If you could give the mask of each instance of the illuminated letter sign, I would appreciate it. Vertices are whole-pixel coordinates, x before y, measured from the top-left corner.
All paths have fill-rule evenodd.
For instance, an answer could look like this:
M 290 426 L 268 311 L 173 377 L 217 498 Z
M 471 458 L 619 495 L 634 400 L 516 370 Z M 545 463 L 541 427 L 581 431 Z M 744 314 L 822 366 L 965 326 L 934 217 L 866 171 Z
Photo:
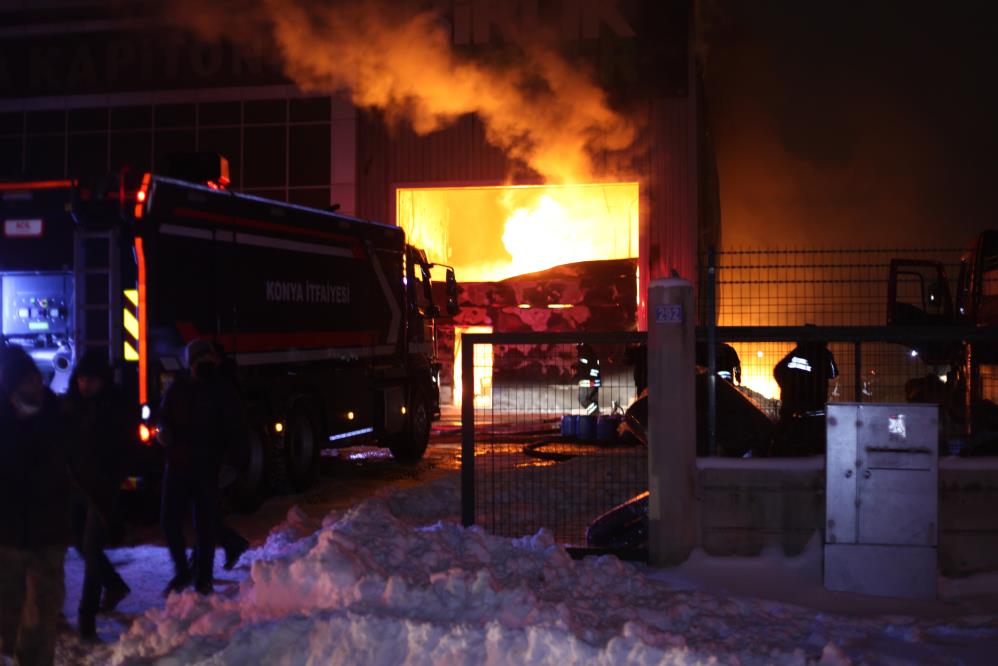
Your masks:
M 4 223 L 4 236 L 8 238 L 36 238 L 42 236 L 44 227 L 43 220 L 39 219 L 7 219 Z

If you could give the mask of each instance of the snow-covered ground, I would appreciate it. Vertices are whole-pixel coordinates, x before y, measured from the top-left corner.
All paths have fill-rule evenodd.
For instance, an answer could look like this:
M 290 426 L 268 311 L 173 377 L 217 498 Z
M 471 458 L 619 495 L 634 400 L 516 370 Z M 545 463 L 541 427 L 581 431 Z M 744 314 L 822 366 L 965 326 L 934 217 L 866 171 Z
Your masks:
M 821 587 L 820 547 L 814 543 L 797 559 L 771 553 L 759 558 L 711 558 L 697 551 L 684 567 L 662 571 L 604 556 L 573 561 L 546 531 L 512 540 L 461 527 L 454 516 L 459 508 L 457 478 L 449 477 L 330 513 L 319 523 L 295 508 L 262 546 L 247 553 L 237 570 L 220 578 L 217 594 L 206 599 L 188 591 L 164 601 L 159 595 L 171 571 L 163 548 L 145 547 L 115 550 L 111 555 L 134 590 L 115 617 L 101 619 L 100 631 L 109 644 L 89 650 L 67 635 L 59 644 L 62 663 L 117 664 L 549 664 L 850 663 L 995 663 L 998 645 L 998 576 L 942 582 L 940 602 L 901 602 L 825 592 Z M 82 563 L 71 557 L 67 564 L 69 593 L 77 594 Z M 77 599 L 70 595 L 65 606 L 70 618 Z

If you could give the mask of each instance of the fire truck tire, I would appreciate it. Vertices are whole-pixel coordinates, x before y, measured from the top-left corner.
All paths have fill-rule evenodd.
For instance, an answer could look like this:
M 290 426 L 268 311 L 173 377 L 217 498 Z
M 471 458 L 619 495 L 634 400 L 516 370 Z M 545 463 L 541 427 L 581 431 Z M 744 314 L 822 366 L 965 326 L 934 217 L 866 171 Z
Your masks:
M 288 415 L 284 441 L 284 446 L 287 480 L 294 491 L 303 491 L 317 479 L 321 444 L 319 440 L 319 430 L 311 413 L 303 399 L 294 404 Z
M 408 407 L 405 426 L 402 432 L 390 440 L 389 447 L 395 459 L 403 463 L 414 463 L 419 461 L 425 453 L 429 439 L 431 427 L 431 408 L 426 392 L 421 388 L 415 388 L 412 392 Z
M 249 512 L 256 511 L 263 499 L 266 482 L 266 465 L 267 451 L 269 447 L 267 431 L 264 425 L 259 423 L 252 423 L 248 432 L 245 445 L 246 449 L 242 452 L 238 474 L 232 490 L 232 504 L 237 511 Z

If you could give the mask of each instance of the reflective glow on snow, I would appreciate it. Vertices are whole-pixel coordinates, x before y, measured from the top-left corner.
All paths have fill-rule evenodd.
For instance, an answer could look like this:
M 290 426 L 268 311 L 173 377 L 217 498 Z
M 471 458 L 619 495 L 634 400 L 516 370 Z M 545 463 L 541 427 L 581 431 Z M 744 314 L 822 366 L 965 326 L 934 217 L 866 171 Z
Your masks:
M 89 665 L 147 663 L 245 666 L 258 663 L 434 664 L 617 665 L 868 663 L 990 663 L 998 633 L 997 615 L 967 612 L 959 598 L 998 593 L 998 576 L 941 582 L 941 603 L 914 609 L 911 603 L 826 592 L 821 587 L 821 542 L 816 538 L 800 556 L 787 557 L 777 545 L 757 557 L 712 557 L 698 550 L 682 567 L 660 570 L 603 556 L 573 561 L 547 531 L 509 540 L 457 524 L 460 490 L 456 475 L 330 513 L 320 522 L 295 506 L 261 546 L 246 553 L 235 573 L 220 573 L 215 595 L 206 598 L 189 591 L 163 601 L 159 594 L 171 571 L 165 548 L 147 546 L 110 552 L 134 591 L 120 609 L 136 618 L 128 629 L 115 624 L 121 616 L 100 618 L 101 637 L 116 644 L 90 647 L 65 634 L 60 637 L 58 662 Z M 74 616 L 83 564 L 72 553 L 67 560 L 67 616 Z M 557 465 L 538 471 L 559 476 Z

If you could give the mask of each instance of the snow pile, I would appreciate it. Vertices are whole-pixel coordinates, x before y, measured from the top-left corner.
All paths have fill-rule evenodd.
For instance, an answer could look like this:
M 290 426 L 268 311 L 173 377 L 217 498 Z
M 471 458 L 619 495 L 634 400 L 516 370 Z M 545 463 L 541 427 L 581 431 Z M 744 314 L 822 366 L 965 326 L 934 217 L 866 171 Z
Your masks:
M 998 639 L 998 622 L 991 616 L 944 623 L 838 617 L 774 602 L 718 596 L 672 584 L 642 566 L 603 556 L 574 562 L 545 530 L 519 540 L 497 537 L 450 522 L 420 523 L 435 509 L 456 510 L 454 483 L 435 483 L 328 515 L 320 528 L 294 510 L 262 547 L 251 554 L 251 572 L 232 593 L 203 598 L 191 592 L 171 596 L 163 609 L 148 610 L 113 647 L 112 663 L 156 662 L 163 664 L 481 664 L 586 664 L 831 663 L 846 663 L 857 655 L 886 654 L 901 660 L 930 660 L 946 655 L 944 646 L 958 635 L 988 642 Z

